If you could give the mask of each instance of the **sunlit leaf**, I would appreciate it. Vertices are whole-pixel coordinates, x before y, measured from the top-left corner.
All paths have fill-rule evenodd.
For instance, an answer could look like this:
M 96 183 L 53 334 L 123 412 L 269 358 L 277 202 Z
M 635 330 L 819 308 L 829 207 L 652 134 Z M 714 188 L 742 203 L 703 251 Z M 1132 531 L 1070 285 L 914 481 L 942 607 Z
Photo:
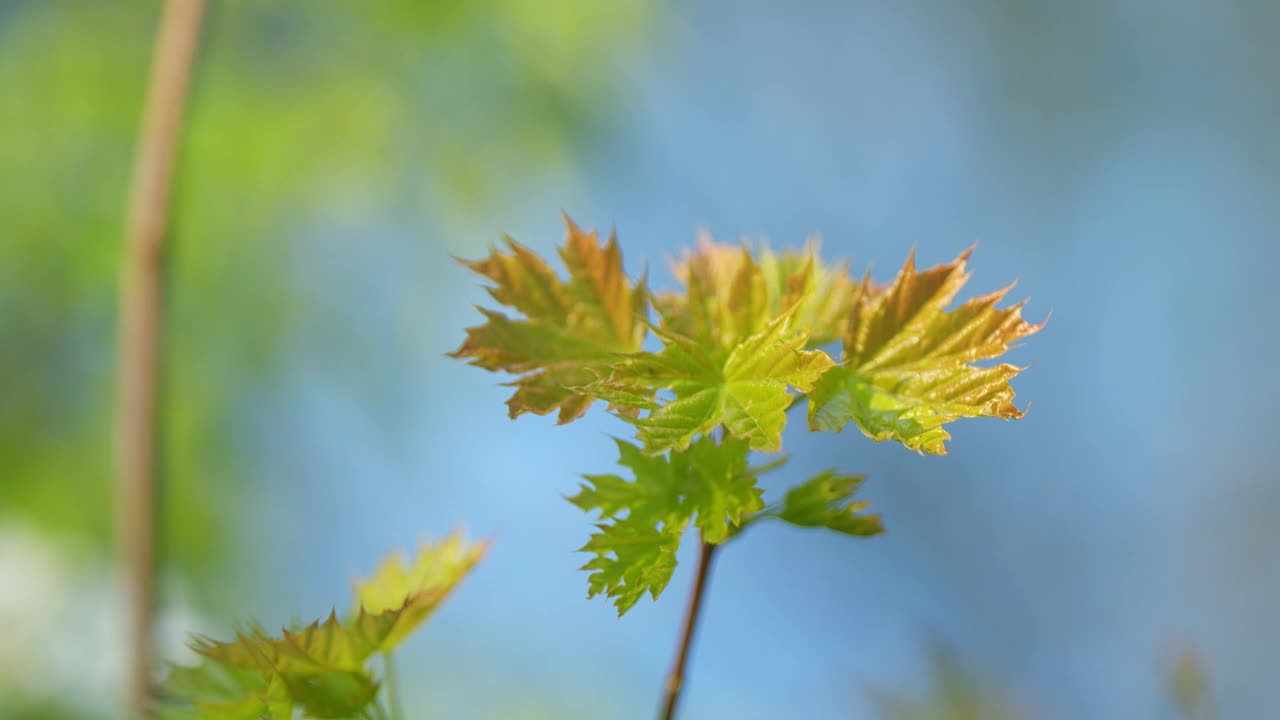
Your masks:
M 672 272 L 684 286 L 683 292 L 663 292 L 655 295 L 655 304 L 660 313 L 664 329 L 706 345 L 731 348 L 743 339 L 761 330 L 770 320 L 795 303 L 800 303 L 793 322 L 794 329 L 806 333 L 810 345 L 818 345 L 841 338 L 852 304 L 854 284 L 846 266 L 826 266 L 818 256 L 818 244 L 812 241 L 802 250 L 773 251 L 762 246 L 755 261 L 747 245 L 737 246 L 719 243 L 704 235 L 700 237 L 696 249 L 672 264 Z
M 873 440 L 897 440 L 921 453 L 943 454 L 950 435 L 942 426 L 959 418 L 984 416 L 1018 420 L 1023 414 L 1013 403 L 1014 392 L 1008 381 L 1024 369 L 1006 363 L 984 368 L 972 363 L 1002 355 L 1010 344 L 1041 329 L 1021 319 L 1022 303 L 1002 310 L 996 307 L 1011 287 L 966 301 L 950 312 L 945 309 L 969 278 L 965 266 L 967 251 L 953 262 L 917 272 L 913 254 L 890 287 L 875 291 L 867 282 L 858 287 L 846 335 L 841 365 L 826 373 L 809 394 L 809 423 L 812 430 L 840 430 L 851 421 Z
M 596 231 L 584 232 L 566 216 L 567 238 L 559 253 L 570 275 L 565 282 L 539 255 L 507 237 L 507 253 L 494 248 L 486 259 L 464 264 L 494 283 L 487 289 L 495 301 L 524 315 L 520 319 L 482 308 L 487 323 L 467 329 L 467 338 L 452 355 L 492 371 L 501 371 L 521 376 L 511 384 L 517 389 L 507 402 L 512 419 L 526 412 L 545 414 L 558 410 L 560 423 L 568 423 L 585 413 L 593 398 L 574 390 L 594 380 L 597 370 L 608 366 L 615 354 L 638 351 L 644 339 L 648 297 L 643 280 L 634 284 L 624 275 L 621 253 L 613 234 L 603 246 Z
M 400 553 L 394 554 L 380 565 L 373 576 L 356 584 L 355 593 L 361 610 L 353 624 L 352 631 L 368 641 L 377 638 L 377 651 L 393 649 L 440 605 L 487 552 L 487 542 L 471 543 L 458 531 L 441 542 L 421 546 L 412 563 L 408 563 Z
M 719 544 L 727 540 L 733 528 L 741 523 L 743 518 L 764 508 L 762 491 L 756 484 L 756 471 L 749 469 L 747 463 L 748 446 L 746 442 L 728 436 L 717 444 L 709 437 L 704 437 L 691 445 L 685 455 L 690 470 L 685 487 L 685 506 L 694 516 L 694 524 L 702 531 L 702 539 L 708 543 Z
M 797 302 L 758 331 L 726 351 L 711 350 L 685 337 L 659 331 L 666 348 L 656 353 L 635 353 L 615 364 L 609 376 L 586 387 L 587 391 L 618 406 L 648 411 L 647 415 L 627 419 L 635 425 L 648 453 L 660 453 L 672 449 L 684 450 L 695 437 L 709 433 L 722 423 L 732 436 L 748 440 L 753 451 L 776 452 L 781 448 L 781 433 L 786 423 L 785 413 L 793 398 L 790 387 L 806 393 L 834 363 L 822 350 L 805 350 L 807 334 L 793 329 L 792 321 L 799 306 Z M 675 399 L 661 400 L 656 392 L 671 389 Z

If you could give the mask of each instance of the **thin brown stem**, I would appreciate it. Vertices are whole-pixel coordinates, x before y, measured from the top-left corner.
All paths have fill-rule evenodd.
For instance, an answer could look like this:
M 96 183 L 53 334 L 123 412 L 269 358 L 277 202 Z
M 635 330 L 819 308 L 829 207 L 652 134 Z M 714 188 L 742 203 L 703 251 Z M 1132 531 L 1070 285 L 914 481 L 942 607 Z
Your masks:
M 675 716 L 676 709 L 684 681 L 687 662 L 700 613 L 701 602 L 707 587 L 714 551 L 718 546 L 702 540 L 699 560 L 695 582 L 687 609 L 677 655 L 665 683 L 663 709 L 660 716 L 661 720 L 672 720 Z
M 126 701 L 131 716 L 143 718 L 149 703 L 152 665 L 152 619 L 154 599 L 156 420 L 160 338 L 162 256 L 168 218 L 170 189 L 189 78 L 198 44 L 205 0 L 168 0 L 159 26 L 130 193 L 120 286 L 116 431 L 116 533 L 122 585 L 127 678 Z

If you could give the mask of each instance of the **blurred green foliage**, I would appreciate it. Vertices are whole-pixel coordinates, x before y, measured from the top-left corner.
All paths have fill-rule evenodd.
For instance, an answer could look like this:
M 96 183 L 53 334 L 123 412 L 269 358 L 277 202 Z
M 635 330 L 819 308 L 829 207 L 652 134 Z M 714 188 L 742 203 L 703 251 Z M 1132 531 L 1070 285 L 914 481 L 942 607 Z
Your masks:
M 611 59 L 649 25 L 652 3 L 527 0 L 329 3 L 232 0 L 210 3 L 175 191 L 166 315 L 162 464 L 165 485 L 162 550 L 165 559 L 200 577 L 216 576 L 221 547 L 230 539 L 220 526 L 246 475 L 241 449 L 255 391 L 271 386 L 302 299 L 290 266 L 305 247 L 305 230 L 329 220 L 378 212 L 423 220 L 476 209 L 499 200 L 534 173 L 564 168 L 599 120 Z M 31 517 L 44 528 L 109 538 L 116 279 L 126 197 L 159 3 L 72 2 L 9 2 L 0 14 L 0 202 L 0 512 Z

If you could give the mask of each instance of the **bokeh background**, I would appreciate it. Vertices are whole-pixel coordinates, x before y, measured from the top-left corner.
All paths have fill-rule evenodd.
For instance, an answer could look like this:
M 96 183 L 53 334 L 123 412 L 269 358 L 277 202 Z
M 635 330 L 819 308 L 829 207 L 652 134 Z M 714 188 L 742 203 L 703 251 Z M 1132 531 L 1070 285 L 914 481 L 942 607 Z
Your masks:
M 898 0 L 674 3 L 525 0 L 328 3 L 213 0 L 189 108 L 171 232 L 163 398 L 162 639 L 166 656 L 180 660 L 188 632 L 222 634 L 240 618 L 276 625 L 348 605 L 351 582 L 391 549 L 462 526 L 498 540 L 488 560 L 401 655 L 405 701 L 412 718 L 643 718 L 652 716 L 688 589 L 692 546 L 661 603 L 643 602 L 621 621 L 604 600 L 586 601 L 580 554 L 590 522 L 564 499 L 580 473 L 610 469 L 620 423 L 599 412 L 567 429 L 544 417 L 507 421 L 499 378 L 448 359 L 485 293 L 449 256 L 477 257 L 504 231 L 544 253 L 562 239 L 561 208 L 586 226 L 617 227 L 629 267 L 670 285 L 663 262 L 705 227 L 722 239 L 767 236 L 776 247 L 821 234 L 825 252 L 888 279 L 913 245 L 930 265 L 977 241 L 972 287 L 985 292 L 1017 276 L 1032 318 L 1054 317 L 1012 360 L 1035 365 L 1015 385 L 1033 407 L 1024 421 L 958 423 L 950 456 L 926 459 L 858 436 L 787 432 L 791 468 L 767 479 L 774 497 L 789 479 L 827 467 L 863 472 L 889 533 L 870 542 L 777 526 L 756 529 L 719 558 L 683 708 L 685 718 L 994 718 L 971 695 L 1031 718 L 1174 718 L 1178 658 L 1194 657 L 1211 682 L 1216 718 L 1271 718 L 1280 704 L 1279 448 L 1269 440 L 1280 417 L 1280 342 L 1274 274 L 1280 259 L 1280 2 L 1138 0 Z M 111 560 L 111 448 L 117 281 L 126 193 L 159 4 L 152 2 L 0 1 L 0 718 L 115 718 L 121 642 Z

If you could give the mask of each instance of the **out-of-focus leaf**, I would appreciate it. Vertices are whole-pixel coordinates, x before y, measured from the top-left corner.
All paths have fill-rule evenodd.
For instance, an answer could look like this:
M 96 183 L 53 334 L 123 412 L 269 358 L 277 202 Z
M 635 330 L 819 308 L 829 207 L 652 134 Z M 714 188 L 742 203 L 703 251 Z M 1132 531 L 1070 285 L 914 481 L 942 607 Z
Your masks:
M 287 720 L 292 719 L 292 702 L 282 681 L 274 676 L 269 682 L 257 667 L 234 666 L 211 660 L 207 660 L 196 667 L 174 666 L 160 689 L 159 698 L 151 716 L 163 720 L 259 720 L 263 718 Z
M 348 718 L 367 708 L 374 702 L 380 686 L 368 673 L 331 671 L 316 673 L 280 673 L 277 678 L 284 686 L 293 703 L 301 705 L 307 716 L 318 718 Z M 284 701 L 277 701 L 280 707 L 284 706 Z
M 827 470 L 787 492 L 777 517 L 794 525 L 805 527 L 823 527 L 854 536 L 868 537 L 884 532 L 879 514 L 862 514 L 871 504 L 867 501 L 857 501 L 851 499 L 865 479 L 861 476 L 837 474 L 834 470 Z
M 263 689 L 251 696 L 265 707 L 270 699 L 280 703 L 282 694 L 301 706 L 309 716 L 324 718 L 344 717 L 355 713 L 373 701 L 379 685 L 363 668 L 364 662 L 377 646 L 355 638 L 332 616 L 324 625 L 314 624 L 298 633 L 285 632 L 283 637 L 270 637 L 259 631 L 239 634 L 234 641 L 225 643 L 200 638 L 193 647 L 196 651 L 214 663 L 238 670 L 257 670 Z M 267 697 L 266 691 L 274 683 L 283 684 L 283 690 L 276 684 L 275 699 Z M 212 667 L 207 661 L 202 667 Z
M 1215 705 L 1211 680 L 1198 654 L 1192 648 L 1184 648 L 1175 656 L 1168 680 L 1174 703 L 1184 720 L 1213 720 L 1216 716 Z
M 610 375 L 586 387 L 587 391 L 618 406 L 650 411 L 643 417 L 626 418 L 635 425 L 648 453 L 687 449 L 691 441 L 723 424 L 732 436 L 748 440 L 753 451 L 775 452 L 780 449 L 786 411 L 793 399 L 789 387 L 806 393 L 834 363 L 822 350 L 805 350 L 807 335 L 791 326 L 801 302 L 797 301 L 757 332 L 726 351 L 712 350 L 689 338 L 664 331 L 658 332 L 666 347 L 657 353 L 634 353 L 614 365 Z M 676 399 L 664 402 L 655 393 L 668 388 Z
M 499 312 L 481 309 L 488 322 L 468 329 L 466 341 L 451 355 L 492 371 L 502 371 L 522 376 L 512 383 L 517 390 L 507 402 L 512 419 L 526 412 L 545 414 L 559 410 L 559 423 L 568 423 L 585 413 L 593 398 L 573 389 L 589 383 L 595 376 L 594 370 L 606 368 L 615 354 L 638 351 L 644 339 L 648 297 L 643 280 L 634 284 L 626 277 L 615 235 L 602 246 L 597 231 L 583 232 L 566 216 L 567 240 L 559 252 L 570 276 L 564 282 L 540 256 L 507 237 L 508 253 L 493 249 L 487 258 L 464 264 L 495 284 L 487 290 L 496 301 L 525 315 L 523 319 L 512 319 Z
M 383 562 L 372 577 L 357 583 L 355 589 L 356 599 L 361 609 L 354 623 L 354 631 L 366 640 L 377 638 L 376 650 L 385 651 L 392 649 L 411 633 L 442 603 L 468 573 L 484 556 L 488 548 L 488 542 L 471 543 L 461 532 L 455 532 L 442 542 L 422 545 L 412 563 L 406 563 L 403 555 L 396 553 Z
M 876 701 L 877 711 L 875 716 L 884 720 L 1028 720 L 1029 716 L 1006 698 L 981 684 L 962 669 L 954 658 L 941 649 L 935 648 L 933 656 L 933 671 L 928 690 L 921 696 L 877 694 Z
M 818 241 L 809 242 L 804 250 L 786 250 L 775 253 L 766 248 L 761 251 L 759 264 L 771 297 L 782 298 L 780 306 L 785 306 L 793 299 L 799 298 L 801 302 L 796 323 L 808 333 L 810 346 L 815 346 L 838 340 L 843 336 L 852 308 L 857 282 L 851 278 L 847 264 L 827 265 L 821 261 Z
M 912 254 L 893 283 L 879 292 L 865 282 L 858 287 L 844 342 L 843 362 L 823 376 L 809 395 L 809 422 L 811 429 L 840 431 L 850 421 L 875 441 L 896 440 L 921 453 L 944 454 L 949 434 L 942 426 L 959 418 L 984 416 L 1018 420 L 1023 414 L 1013 403 L 1014 392 L 1008 381 L 1024 369 L 1007 363 L 983 368 L 972 363 L 1002 355 L 1014 341 L 1037 332 L 1043 325 L 1031 325 L 1021 318 L 1022 303 L 1001 310 L 995 307 L 1012 286 L 967 301 L 951 311 L 944 310 L 970 277 L 965 270 L 967 251 L 953 262 L 917 272 Z
M 672 273 L 685 287 L 683 292 L 663 292 L 655 295 L 655 304 L 660 313 L 664 329 L 710 346 L 731 348 L 745 338 L 761 330 L 767 323 L 796 302 L 800 303 L 793 322 L 793 328 L 807 334 L 809 345 L 819 345 L 841 337 L 852 305 L 854 284 L 846 266 L 827 267 L 818 256 L 818 243 L 810 242 L 804 250 L 788 250 L 776 253 L 765 247 L 760 247 L 758 263 L 747 245 L 735 246 L 716 242 L 704 235 L 699 238 L 696 248 L 671 265 Z
M 355 591 L 359 606 L 348 623 L 342 623 L 334 612 L 327 619 L 271 636 L 259 629 L 240 633 L 229 643 L 198 637 L 191 647 L 206 660 L 197 667 L 174 667 L 163 687 L 163 701 L 157 709 L 158 717 L 187 718 L 290 718 L 292 703 L 301 706 L 310 718 L 345 718 L 370 706 L 380 687 L 365 665 L 373 655 L 392 650 L 442 602 L 486 552 L 486 543 L 470 543 L 458 532 L 441 542 L 423 545 L 410 566 L 399 553 L 385 560 L 372 578 L 357 584 Z

